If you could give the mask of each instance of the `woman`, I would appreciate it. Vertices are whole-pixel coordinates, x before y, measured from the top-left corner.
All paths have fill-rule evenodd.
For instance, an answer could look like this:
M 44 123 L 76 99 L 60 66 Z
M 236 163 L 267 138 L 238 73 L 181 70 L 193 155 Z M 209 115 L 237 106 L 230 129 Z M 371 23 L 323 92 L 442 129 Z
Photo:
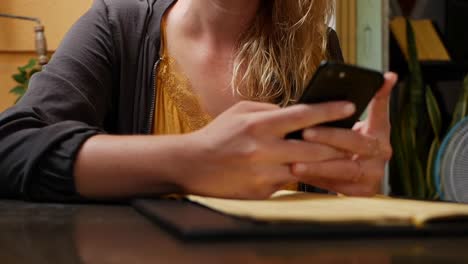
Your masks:
M 352 130 L 316 127 L 321 123 L 347 117 L 353 113 L 355 107 L 346 101 L 312 105 L 296 105 L 284 108 L 279 107 L 290 105 L 299 97 L 320 61 L 325 58 L 339 59 L 340 54 L 336 38 L 326 27 L 332 8 L 329 0 L 274 1 L 258 0 L 147 0 L 95 0 L 93 6 L 72 28 L 46 68 L 33 77 L 27 93 L 18 104 L 0 116 L 0 195 L 6 197 L 45 200 L 72 201 L 82 199 L 106 199 L 175 192 L 234 198 L 264 198 L 288 184 L 303 182 L 332 191 L 352 195 L 373 195 L 377 190 L 391 152 L 387 111 L 388 96 L 396 78 L 393 74 L 387 74 L 385 84 L 371 104 L 369 118 Z M 305 127 L 305 141 L 284 141 L 284 134 Z

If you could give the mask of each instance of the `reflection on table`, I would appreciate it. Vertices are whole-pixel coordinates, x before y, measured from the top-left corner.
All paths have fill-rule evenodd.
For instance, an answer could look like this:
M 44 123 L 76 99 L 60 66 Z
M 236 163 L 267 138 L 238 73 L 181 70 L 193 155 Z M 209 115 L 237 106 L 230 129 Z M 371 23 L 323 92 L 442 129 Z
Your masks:
M 223 241 L 183 242 L 152 223 L 127 206 L 45 205 L 30 204 L 18 202 L 0 202 L 0 263 L 81 263 L 85 264 L 114 263 L 249 263 L 257 264 L 270 263 L 383 263 L 419 262 L 424 263 L 461 263 L 468 258 L 468 238 L 394 239 L 313 239 L 294 240 L 277 238 L 277 239 Z

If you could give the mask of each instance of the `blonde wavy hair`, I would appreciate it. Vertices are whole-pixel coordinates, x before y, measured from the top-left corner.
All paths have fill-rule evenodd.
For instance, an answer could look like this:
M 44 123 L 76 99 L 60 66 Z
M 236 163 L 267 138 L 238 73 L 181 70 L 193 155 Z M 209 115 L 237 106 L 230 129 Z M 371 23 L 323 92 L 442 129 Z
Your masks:
M 334 1 L 326 0 L 263 0 L 260 12 L 247 32 L 240 38 L 237 52 L 234 58 L 232 86 L 243 99 L 275 103 L 281 106 L 285 106 L 294 103 L 302 94 L 305 87 L 320 63 L 326 56 L 328 25 L 334 11 Z

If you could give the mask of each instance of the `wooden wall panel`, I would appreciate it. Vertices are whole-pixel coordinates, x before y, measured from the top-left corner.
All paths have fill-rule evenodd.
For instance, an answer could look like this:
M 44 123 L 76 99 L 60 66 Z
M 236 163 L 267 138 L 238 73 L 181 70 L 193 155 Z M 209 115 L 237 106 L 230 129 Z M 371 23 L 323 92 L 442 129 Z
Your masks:
M 6 13 L 18 15 L 36 17 L 40 18 L 45 27 L 45 31 L 48 43 L 49 51 L 54 51 L 58 46 L 61 40 L 70 27 L 91 5 L 93 0 L 79 0 L 75 1 L 67 0 L 0 0 L 0 13 Z M 30 58 L 35 57 L 34 48 L 34 32 L 33 28 L 36 23 L 0 18 L 0 113 L 13 104 L 16 98 L 7 92 L 16 85 L 10 76 L 16 72 L 17 67 L 26 64 Z
M 17 15 L 38 17 L 45 26 L 46 34 L 50 50 L 55 50 L 60 42 L 63 36 L 68 30 L 71 25 L 91 6 L 92 0 L 79 0 L 75 1 L 63 0 L 1 0 L 0 9 L 0 13 L 8 13 Z M 34 22 L 22 21 L 0 18 L 0 51 L 29 51 L 34 50 Z

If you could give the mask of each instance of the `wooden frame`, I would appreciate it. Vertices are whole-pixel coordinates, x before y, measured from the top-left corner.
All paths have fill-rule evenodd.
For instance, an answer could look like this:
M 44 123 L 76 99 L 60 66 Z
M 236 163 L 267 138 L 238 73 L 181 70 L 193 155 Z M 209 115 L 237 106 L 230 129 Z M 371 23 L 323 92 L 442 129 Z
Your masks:
M 344 58 L 347 63 L 356 64 L 357 62 L 357 46 L 356 48 L 357 40 L 357 34 L 356 30 L 357 20 L 357 0 L 336 0 L 336 28 L 342 49 Z
M 383 0 L 378 1 L 372 0 L 357 0 L 357 64 L 367 67 L 382 71 L 388 70 L 389 36 L 389 0 Z
M 340 39 L 344 57 L 347 63 L 356 64 L 380 70 L 388 70 L 388 56 L 389 28 L 388 24 L 389 16 L 389 0 L 336 0 L 336 27 L 338 35 Z

